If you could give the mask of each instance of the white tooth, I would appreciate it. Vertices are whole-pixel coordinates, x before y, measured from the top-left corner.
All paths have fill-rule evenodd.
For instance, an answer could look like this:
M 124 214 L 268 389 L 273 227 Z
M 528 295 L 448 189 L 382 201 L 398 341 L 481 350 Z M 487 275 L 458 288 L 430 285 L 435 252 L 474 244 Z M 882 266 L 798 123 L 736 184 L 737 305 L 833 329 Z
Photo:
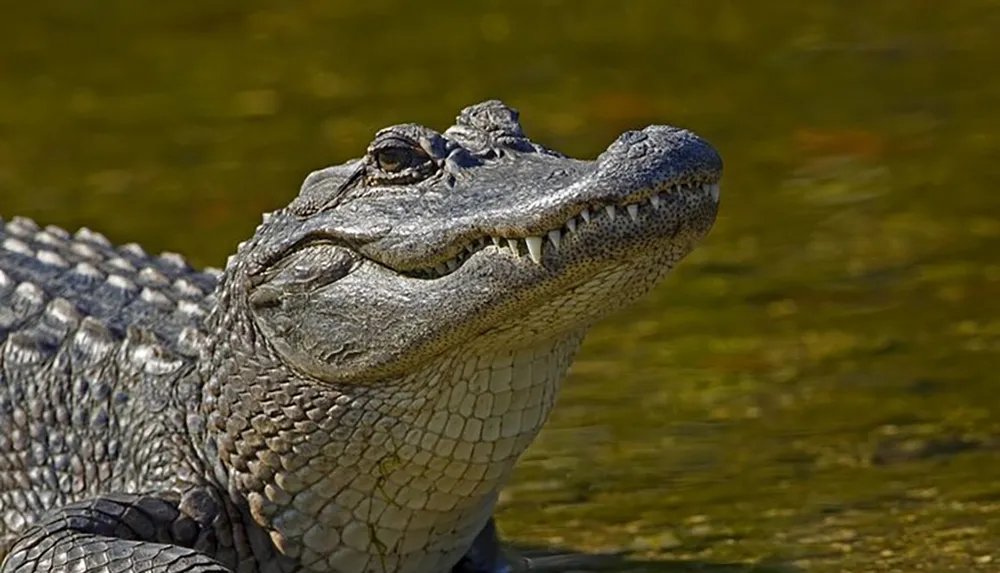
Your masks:
M 710 185 L 710 191 L 713 201 L 718 202 L 720 194 L 720 187 L 718 183 Z
M 567 221 L 566 225 L 568 230 L 572 232 L 575 232 L 577 228 L 577 222 L 575 218 L 572 218 Z
M 518 247 L 518 243 L 517 239 L 508 238 L 507 241 L 509 247 L 515 256 L 519 256 L 520 252 Z
M 541 237 L 527 237 L 525 240 L 530 257 L 536 264 L 540 264 L 542 260 L 542 251 L 543 245 Z
M 614 220 L 616 214 L 616 210 L 614 205 L 608 205 L 604 208 L 606 212 L 609 219 Z
M 446 262 L 447 269 L 451 271 L 455 270 L 459 265 L 457 259 L 451 259 Z
M 560 244 L 561 239 L 561 235 L 560 230 L 556 229 L 549 231 L 548 236 L 554 247 L 558 248 Z
M 469 253 L 471 254 L 475 252 L 476 250 L 475 246 L 471 244 L 465 246 L 465 250 Z
M 435 267 L 435 271 L 436 271 L 438 275 L 443 275 L 447 273 L 448 271 L 448 267 L 444 264 L 440 264 Z
M 584 209 L 580 214 L 585 223 L 589 223 L 591 219 L 591 215 L 589 211 L 590 210 Z
M 657 194 L 650 197 L 650 202 L 653 208 L 659 208 L 660 204 L 661 204 L 661 200 L 660 196 Z
M 629 215 L 633 221 L 637 221 L 638 213 L 638 204 L 629 204 L 626 208 Z
M 498 237 L 493 236 L 492 238 L 491 236 L 492 241 L 495 246 L 500 247 L 501 245 L 501 239 Z

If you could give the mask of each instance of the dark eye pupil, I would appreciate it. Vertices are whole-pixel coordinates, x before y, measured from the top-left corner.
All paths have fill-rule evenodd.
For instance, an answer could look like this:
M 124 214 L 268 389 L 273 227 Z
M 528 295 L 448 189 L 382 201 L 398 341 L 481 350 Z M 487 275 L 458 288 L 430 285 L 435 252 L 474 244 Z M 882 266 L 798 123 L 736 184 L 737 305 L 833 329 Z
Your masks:
M 409 166 L 412 155 L 408 150 L 397 148 L 390 148 L 379 151 L 376 158 L 381 169 L 388 172 L 394 172 L 399 171 Z

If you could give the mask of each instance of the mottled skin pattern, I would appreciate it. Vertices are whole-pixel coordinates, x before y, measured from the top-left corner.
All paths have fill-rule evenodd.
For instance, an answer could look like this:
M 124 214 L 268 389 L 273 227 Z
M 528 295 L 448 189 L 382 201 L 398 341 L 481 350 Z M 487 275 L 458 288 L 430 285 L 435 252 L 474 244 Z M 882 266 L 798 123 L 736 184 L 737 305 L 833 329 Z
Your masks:
M 73 234 L 18 218 L 0 226 L 0 547 L 1 571 L 276 571 L 441 573 L 497 573 L 511 569 L 499 551 L 491 515 L 498 490 L 548 417 L 558 388 L 586 331 L 597 319 L 646 293 L 706 235 L 716 215 L 721 161 L 710 145 L 689 132 L 659 125 L 621 135 L 595 162 L 567 158 L 526 139 L 512 110 L 495 100 L 467 108 L 444 134 L 413 124 L 382 129 L 363 158 L 312 173 L 291 205 L 270 215 L 229 261 L 224 273 L 192 271 L 178 255 L 147 256 L 136 244 L 117 247 L 87 229 Z

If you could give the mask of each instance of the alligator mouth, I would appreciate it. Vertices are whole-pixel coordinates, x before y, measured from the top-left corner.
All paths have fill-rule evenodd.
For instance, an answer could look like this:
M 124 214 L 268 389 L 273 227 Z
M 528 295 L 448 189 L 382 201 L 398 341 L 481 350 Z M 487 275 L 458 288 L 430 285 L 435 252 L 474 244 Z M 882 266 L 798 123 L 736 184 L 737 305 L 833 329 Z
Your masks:
M 719 201 L 719 179 L 709 181 L 685 182 L 672 184 L 628 199 L 624 202 L 597 206 L 585 206 L 562 223 L 541 234 L 530 236 L 498 236 L 485 234 L 465 244 L 458 254 L 432 267 L 410 269 L 397 272 L 410 278 L 433 280 L 447 276 L 461 268 L 465 262 L 478 253 L 489 248 L 497 252 L 505 250 L 518 258 L 526 255 L 535 264 L 542 266 L 544 252 L 549 249 L 559 250 L 563 240 L 578 233 L 600 218 L 606 218 L 613 222 L 630 220 L 634 223 L 639 223 L 641 218 L 661 216 L 665 214 L 670 195 L 699 191 L 711 197 L 714 203 Z

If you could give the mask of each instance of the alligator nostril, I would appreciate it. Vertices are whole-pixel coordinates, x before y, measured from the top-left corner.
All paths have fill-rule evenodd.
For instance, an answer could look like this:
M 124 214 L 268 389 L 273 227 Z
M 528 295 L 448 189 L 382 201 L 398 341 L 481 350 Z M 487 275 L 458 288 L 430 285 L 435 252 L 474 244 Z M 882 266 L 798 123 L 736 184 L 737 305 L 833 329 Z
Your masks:
M 644 142 L 639 142 L 631 145 L 628 150 L 627 155 L 628 158 L 633 160 L 641 158 L 648 154 L 649 148 L 648 144 Z

